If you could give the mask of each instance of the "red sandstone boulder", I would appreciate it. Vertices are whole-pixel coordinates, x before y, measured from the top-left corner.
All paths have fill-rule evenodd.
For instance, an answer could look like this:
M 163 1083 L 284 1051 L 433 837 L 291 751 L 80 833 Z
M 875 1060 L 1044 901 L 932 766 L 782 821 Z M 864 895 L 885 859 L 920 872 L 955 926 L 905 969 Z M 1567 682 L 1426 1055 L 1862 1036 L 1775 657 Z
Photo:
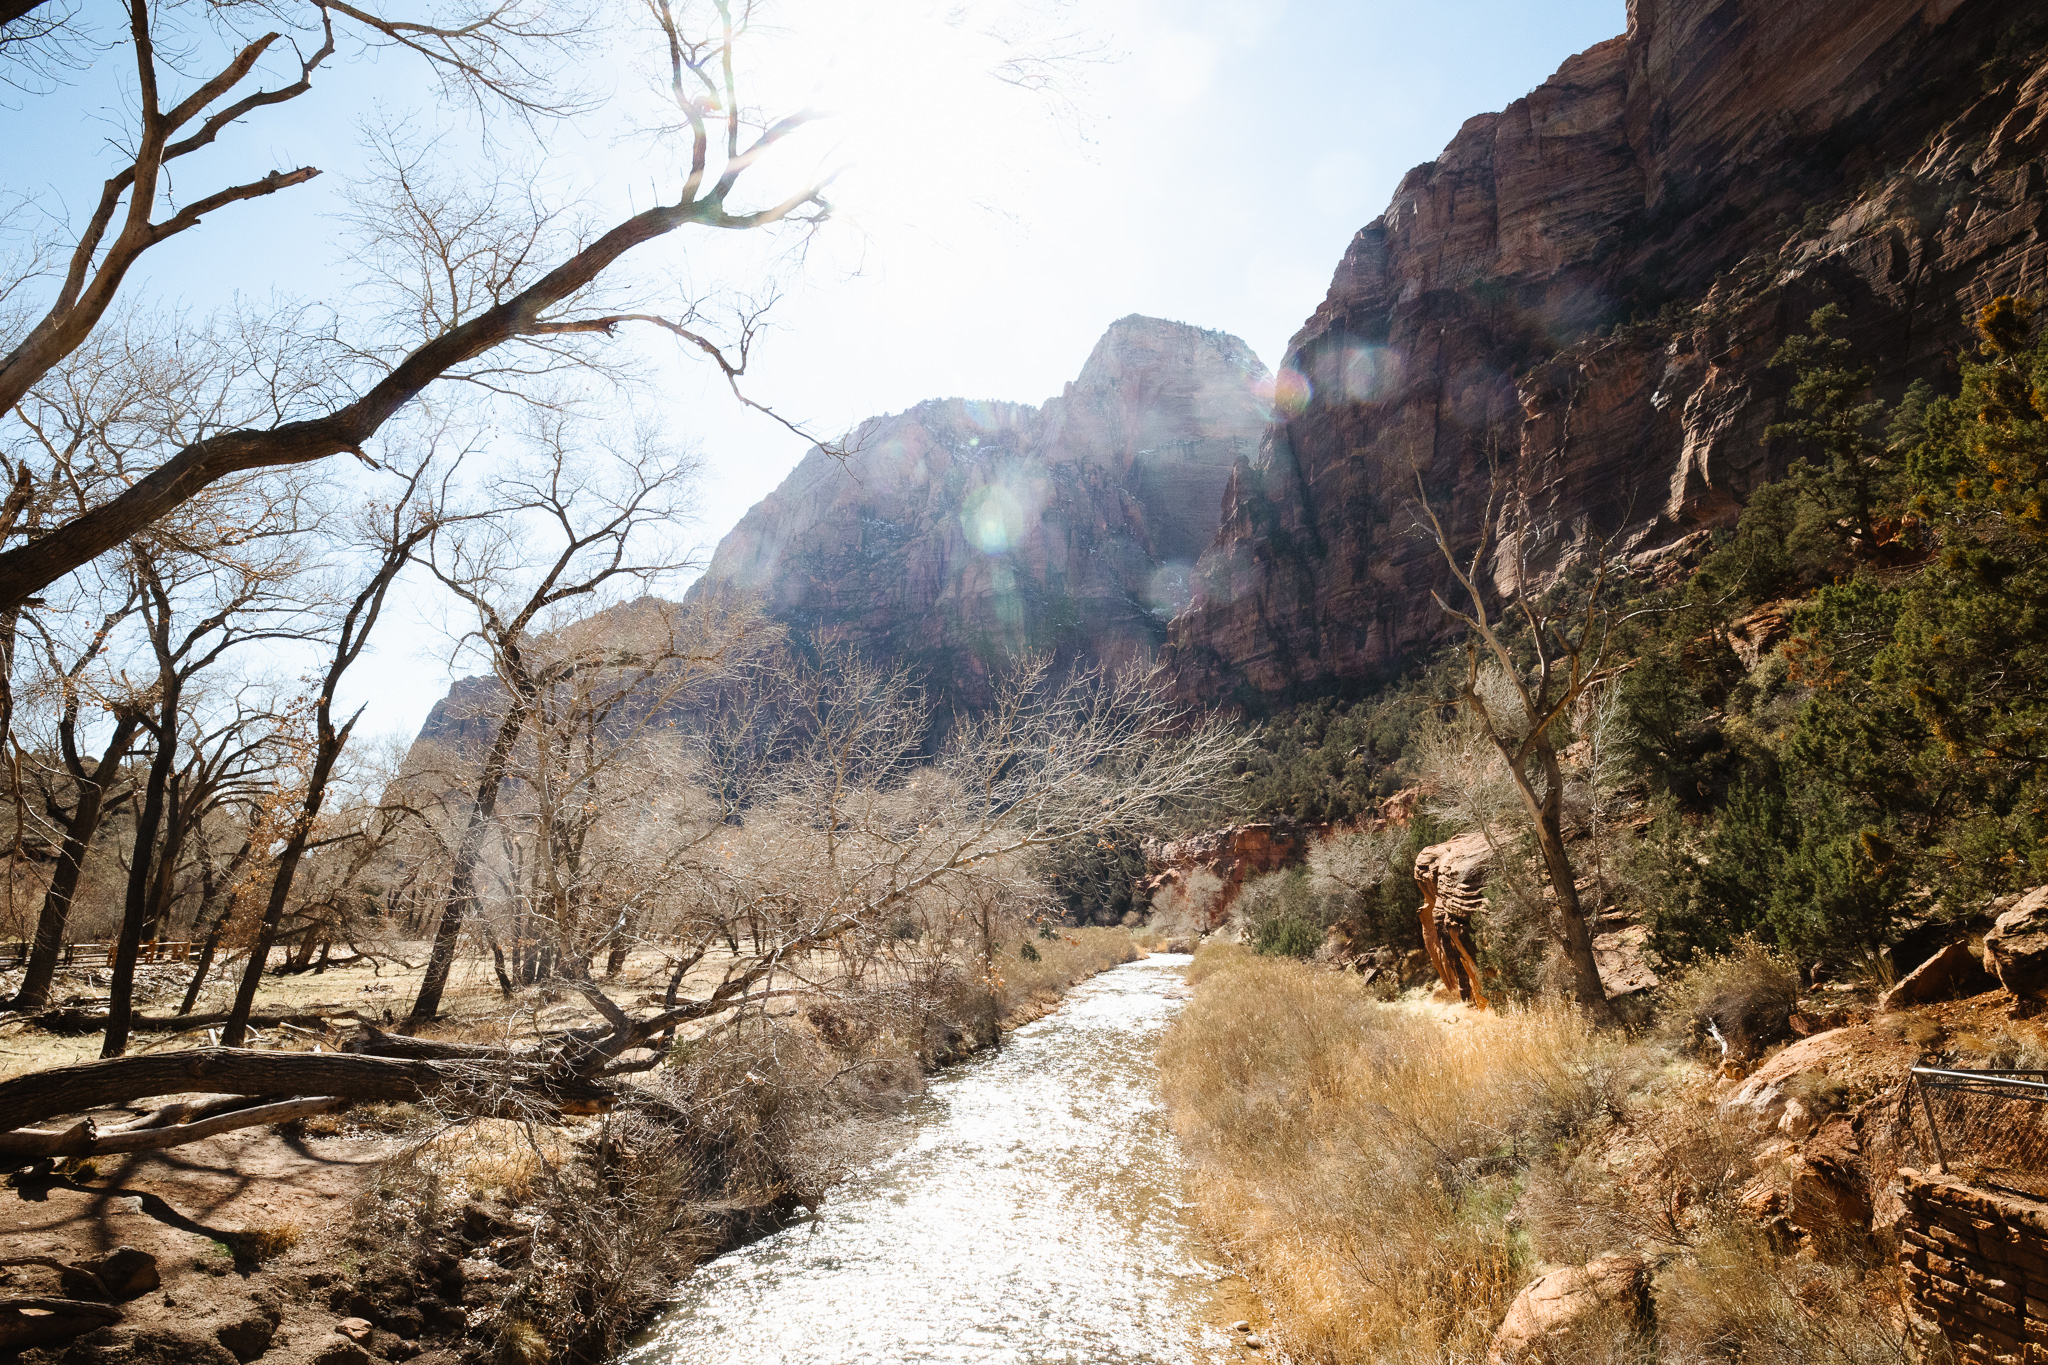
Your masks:
M 1804 1138 L 1832 1113 L 1845 1112 L 1899 1083 L 1920 1054 L 1920 1048 L 1895 1029 L 1860 1025 L 1831 1030 L 1792 1044 L 1760 1066 L 1722 1106 L 1722 1114 L 1761 1130 L 1774 1129 L 1793 1139 Z
M 1985 941 L 1985 963 L 2007 990 L 2024 999 L 2048 994 L 2048 885 L 2032 889 L 2009 909 L 1999 915 Z
M 1547 1273 L 1531 1282 L 1518 1294 L 1493 1340 L 1488 1355 L 1489 1365 L 1543 1365 L 1578 1358 L 1582 1347 L 1617 1336 L 1642 1332 L 1651 1322 L 1648 1267 L 1639 1257 L 1615 1254 Z
M 1883 994 L 1877 1002 L 1877 1009 L 1882 1012 L 1935 1001 L 1951 1000 L 1981 993 L 1995 988 L 1999 983 L 1964 943 L 1952 943 L 1936 953 Z
M 1482 833 L 1468 833 L 1419 851 L 1413 872 L 1425 900 L 1419 912 L 1425 947 L 1445 987 L 1469 1003 L 1484 1007 L 1487 1002 L 1481 987 L 1471 936 L 1471 921 L 1484 907 L 1483 891 L 1492 854 L 1491 846 Z

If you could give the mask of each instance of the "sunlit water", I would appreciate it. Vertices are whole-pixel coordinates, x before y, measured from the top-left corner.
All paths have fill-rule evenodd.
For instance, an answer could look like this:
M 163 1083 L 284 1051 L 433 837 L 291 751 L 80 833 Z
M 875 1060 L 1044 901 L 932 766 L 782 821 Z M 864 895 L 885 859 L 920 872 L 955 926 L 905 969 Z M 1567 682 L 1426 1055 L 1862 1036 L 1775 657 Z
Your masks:
M 916 1135 L 907 1147 L 836 1188 L 818 1217 L 715 1260 L 687 1282 L 682 1299 L 626 1357 L 634 1365 L 847 1365 L 851 1362 L 1072 1362 L 1076 1365 L 1200 1360 L 1224 1338 L 1199 1319 L 1221 1269 L 1205 1258 L 1182 1205 L 1179 1159 L 1158 1098 L 1154 1049 L 1176 1008 L 1186 956 L 1156 956 L 1103 974 L 1074 990 L 1061 1009 L 1013 1034 L 1004 1049 L 943 1073 L 908 1116 Z

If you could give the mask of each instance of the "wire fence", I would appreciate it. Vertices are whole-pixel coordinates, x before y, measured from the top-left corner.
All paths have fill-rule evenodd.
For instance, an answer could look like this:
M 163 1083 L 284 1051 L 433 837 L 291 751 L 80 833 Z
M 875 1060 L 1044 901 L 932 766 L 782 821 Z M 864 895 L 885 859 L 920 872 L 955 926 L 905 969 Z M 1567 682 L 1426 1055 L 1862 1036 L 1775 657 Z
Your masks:
M 1910 1092 L 1900 1114 L 1926 1162 L 1939 1172 L 1957 1175 L 1974 1183 L 2048 1200 L 2048 1071 L 1951 1069 L 1915 1066 L 1909 1079 Z

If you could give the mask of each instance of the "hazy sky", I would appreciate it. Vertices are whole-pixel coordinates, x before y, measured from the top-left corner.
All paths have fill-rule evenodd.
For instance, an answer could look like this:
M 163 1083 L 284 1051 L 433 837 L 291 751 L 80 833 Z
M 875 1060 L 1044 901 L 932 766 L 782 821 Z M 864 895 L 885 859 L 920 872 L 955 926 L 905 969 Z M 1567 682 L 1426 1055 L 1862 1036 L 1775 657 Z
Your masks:
M 1162 316 L 1241 335 L 1270 366 L 1322 295 L 1348 238 L 1381 211 L 1403 171 L 1434 156 L 1468 116 L 1500 108 L 1546 78 L 1567 57 L 1624 29 L 1625 0 L 1444 0 L 1425 6 L 1376 0 L 1089 0 L 1022 0 L 1047 32 L 1084 27 L 1102 56 L 1065 76 L 1059 98 L 1030 97 L 981 77 L 988 44 L 931 20 L 955 7 L 939 0 L 789 0 L 782 9 L 790 70 L 828 90 L 839 115 L 801 155 L 846 167 L 833 193 L 843 212 L 798 265 L 776 259 L 785 294 L 755 357 L 751 392 L 833 435 L 867 416 L 945 395 L 1041 402 L 1073 377 L 1108 323 L 1131 312 Z M 179 251 L 156 252 L 135 290 L 200 308 L 277 289 L 305 295 L 344 267 L 331 226 L 360 155 L 367 83 L 394 124 L 420 124 L 427 95 L 395 58 L 343 72 L 330 95 L 253 126 L 228 169 L 313 163 L 331 171 L 307 188 L 237 209 Z M 700 535 L 707 548 L 802 457 L 805 443 L 735 405 L 700 364 L 651 348 L 659 373 L 652 410 L 706 459 Z M 96 195 L 109 125 L 94 122 L 92 86 L 63 96 L 20 99 L 0 119 L 35 138 L 0 140 L 0 177 L 78 212 Z M 414 730 L 450 679 L 445 641 L 416 613 L 401 615 L 356 679 L 371 731 Z M 633 146 L 558 132 L 548 173 L 582 185 L 624 182 L 641 205 L 660 184 Z M 721 245 L 684 264 L 694 280 L 745 279 L 762 264 L 750 245 Z M 232 239 L 237 270 L 222 273 L 213 252 Z

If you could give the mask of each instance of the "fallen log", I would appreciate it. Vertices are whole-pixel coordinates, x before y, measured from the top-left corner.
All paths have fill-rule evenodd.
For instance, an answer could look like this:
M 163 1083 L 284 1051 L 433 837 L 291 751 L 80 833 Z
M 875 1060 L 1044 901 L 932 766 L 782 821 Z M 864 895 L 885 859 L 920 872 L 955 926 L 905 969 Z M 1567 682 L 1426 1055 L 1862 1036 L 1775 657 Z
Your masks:
M 19 1021 L 44 1032 L 73 1036 L 105 1031 L 110 1017 L 108 1011 L 61 1007 L 26 1015 Z M 194 1032 L 224 1024 L 230 1018 L 227 1011 L 179 1016 L 149 1016 L 138 1013 L 131 1015 L 130 1029 L 134 1032 Z M 248 1022 L 253 1027 L 266 1029 L 287 1026 L 303 1028 L 325 1028 L 334 1020 L 356 1020 L 359 1016 L 355 1009 L 307 1013 L 252 1015 Z
M 197 1121 L 156 1126 L 133 1125 L 101 1132 L 89 1119 L 60 1130 L 20 1129 L 0 1134 L 0 1155 L 21 1158 L 93 1157 L 165 1149 L 236 1129 L 285 1122 L 345 1107 L 349 1101 L 340 1095 L 297 1098 L 271 1104 L 240 1102 L 242 1106 Z
M 428 1097 L 473 1074 L 474 1068 L 458 1064 L 334 1053 L 267 1052 L 219 1047 L 172 1052 L 150 1053 L 57 1067 L 0 1081 L 0 1130 L 21 1128 L 62 1116 L 124 1105 L 152 1097 L 198 1092 L 281 1098 L 328 1095 L 354 1100 L 408 1101 Z
M 616 1095 L 615 1089 L 565 1067 L 552 1058 L 529 1060 L 505 1054 L 450 1060 L 396 1058 L 337 1052 L 277 1052 L 215 1047 L 128 1056 L 47 1069 L 0 1081 L 0 1135 L 68 1115 L 126 1105 L 149 1098 L 198 1092 L 256 1099 L 295 1100 L 324 1096 L 339 1102 L 420 1100 L 454 1090 L 469 1093 L 478 1105 L 488 1107 L 514 1093 L 533 1102 L 585 1112 L 608 1105 Z

